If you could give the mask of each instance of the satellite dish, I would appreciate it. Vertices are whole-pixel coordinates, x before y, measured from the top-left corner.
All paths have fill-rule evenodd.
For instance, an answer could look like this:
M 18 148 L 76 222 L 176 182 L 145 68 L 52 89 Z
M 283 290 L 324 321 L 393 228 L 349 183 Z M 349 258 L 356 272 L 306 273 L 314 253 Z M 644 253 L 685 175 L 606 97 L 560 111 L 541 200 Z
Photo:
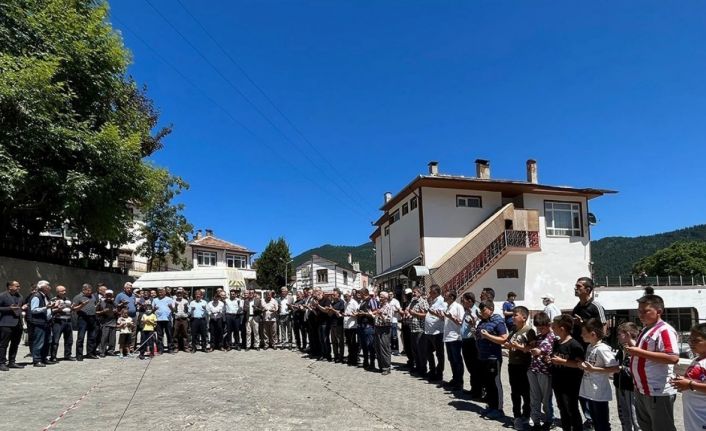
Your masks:
M 589 212 L 588 215 L 588 219 L 589 225 L 593 225 L 597 224 L 597 220 L 596 216 L 592 213 Z

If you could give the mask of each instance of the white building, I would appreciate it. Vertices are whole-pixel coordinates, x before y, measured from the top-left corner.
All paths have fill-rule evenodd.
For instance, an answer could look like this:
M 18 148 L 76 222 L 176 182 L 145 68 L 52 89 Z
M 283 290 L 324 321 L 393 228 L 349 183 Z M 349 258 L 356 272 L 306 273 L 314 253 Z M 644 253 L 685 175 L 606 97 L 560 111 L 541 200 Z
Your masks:
M 484 160 L 476 160 L 476 177 L 440 174 L 437 162 L 430 162 L 428 175 L 419 175 L 395 195 L 385 192 L 383 215 L 374 223 L 377 227 L 370 238 L 375 243 L 377 275 L 374 282 L 397 290 L 416 284 L 437 284 L 446 289 L 453 289 L 460 293 L 472 289 L 478 294 L 482 287 L 494 287 L 497 301 L 503 301 L 510 290 L 518 293 L 517 304 L 533 309 L 542 307 L 541 295 L 546 292 L 554 294 L 559 308 L 571 308 L 576 302 L 573 292 L 575 279 L 591 275 L 589 200 L 614 191 L 598 189 L 543 185 L 538 183 L 536 161 L 527 160 L 527 181 L 495 180 L 490 178 L 490 163 Z
M 363 274 L 360 270 L 358 262 L 351 262 L 347 264 L 341 264 L 321 257 L 313 254 L 310 260 L 300 265 L 296 268 L 296 286 L 298 290 L 306 288 L 320 288 L 325 292 L 331 292 L 334 288 L 338 288 L 344 293 L 349 292 L 354 289 L 360 289 L 368 286 L 368 280 L 367 275 Z

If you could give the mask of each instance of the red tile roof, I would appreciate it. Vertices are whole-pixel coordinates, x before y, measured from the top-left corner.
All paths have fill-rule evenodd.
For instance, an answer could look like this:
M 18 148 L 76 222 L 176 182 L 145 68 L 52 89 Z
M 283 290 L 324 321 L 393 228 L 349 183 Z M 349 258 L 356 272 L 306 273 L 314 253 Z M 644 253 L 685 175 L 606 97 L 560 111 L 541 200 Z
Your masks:
M 188 245 L 199 247 L 204 247 L 224 250 L 233 251 L 238 251 L 247 253 L 254 254 L 255 252 L 248 250 L 246 247 L 225 241 L 212 236 L 204 236 L 204 237 L 190 241 Z

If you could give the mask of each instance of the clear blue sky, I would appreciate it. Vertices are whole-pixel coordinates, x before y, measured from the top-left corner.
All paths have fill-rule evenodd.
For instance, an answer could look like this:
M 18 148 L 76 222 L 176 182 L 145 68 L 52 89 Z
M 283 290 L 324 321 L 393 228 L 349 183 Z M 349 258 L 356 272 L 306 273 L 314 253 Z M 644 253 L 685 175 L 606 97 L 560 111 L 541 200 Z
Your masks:
M 650 234 L 706 222 L 706 143 L 706 3 L 698 1 L 585 2 L 427 1 L 259 1 L 209 2 L 182 0 L 189 14 L 174 0 L 148 0 L 190 42 L 186 42 L 145 0 L 112 0 L 112 20 L 134 57 L 130 73 L 149 90 L 164 123 L 173 123 L 174 131 L 153 161 L 187 180 L 192 188 L 183 196 L 187 217 L 198 228 L 213 228 L 216 235 L 260 252 L 271 238 L 285 235 L 294 253 L 326 243 L 351 245 L 366 242 L 386 191 L 397 192 L 415 176 L 426 171 L 427 161 L 439 160 L 442 173 L 473 175 L 475 158 L 490 159 L 493 178 L 523 179 L 525 159 L 537 159 L 541 183 L 615 189 L 621 193 L 593 200 L 591 208 L 600 221 L 592 230 L 593 238 Z M 234 60 L 276 105 L 272 107 L 228 57 Z M 225 55 L 189 15 L 193 15 L 226 51 Z M 247 96 L 268 119 L 243 99 L 235 88 Z M 281 110 L 304 137 L 300 136 L 277 111 Z M 233 120 L 245 124 L 255 137 Z

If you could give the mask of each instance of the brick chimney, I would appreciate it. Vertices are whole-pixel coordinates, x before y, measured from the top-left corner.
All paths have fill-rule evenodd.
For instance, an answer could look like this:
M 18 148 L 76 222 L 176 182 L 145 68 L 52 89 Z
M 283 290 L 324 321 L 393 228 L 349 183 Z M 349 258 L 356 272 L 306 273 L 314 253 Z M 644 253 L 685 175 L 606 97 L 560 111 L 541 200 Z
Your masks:
M 486 179 L 486 180 L 490 179 L 490 163 L 488 160 L 478 159 L 475 160 L 476 168 L 476 177 L 479 179 Z
M 530 159 L 526 161 L 527 182 L 535 184 L 539 183 L 538 182 L 538 178 L 537 163 L 534 159 Z
M 438 175 L 438 162 L 436 161 L 430 161 L 428 164 L 428 171 L 429 175 L 436 176 Z
M 208 237 L 213 237 L 213 230 L 209 229 L 206 229 L 205 232 L 205 236 Z

